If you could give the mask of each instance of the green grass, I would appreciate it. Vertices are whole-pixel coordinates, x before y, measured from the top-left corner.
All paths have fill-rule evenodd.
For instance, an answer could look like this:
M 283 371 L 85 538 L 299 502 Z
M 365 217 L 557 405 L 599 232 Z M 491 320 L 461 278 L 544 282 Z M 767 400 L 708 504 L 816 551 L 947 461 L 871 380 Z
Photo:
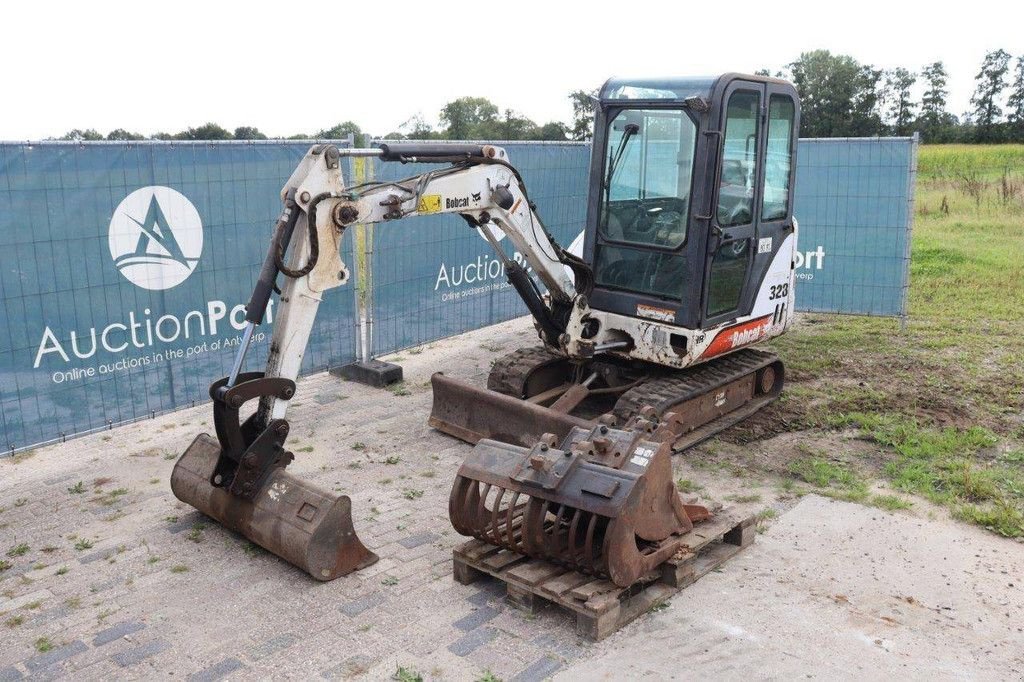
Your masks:
M 398 666 L 391 679 L 397 682 L 423 682 L 423 676 L 416 669 Z
M 54 645 L 49 638 L 45 637 L 41 637 L 35 640 L 34 645 L 36 650 L 41 653 L 45 653 L 51 651 L 54 647 Z
M 856 473 L 843 464 L 830 461 L 818 456 L 808 456 L 796 460 L 790 464 L 790 472 L 805 482 L 817 487 L 822 494 L 844 500 L 858 502 L 865 500 L 868 496 L 868 487 L 865 481 Z
M 387 386 L 387 390 L 396 396 L 402 397 L 411 395 L 411 392 L 404 381 L 398 381 L 400 382 L 393 383 Z
M 11 557 L 19 557 L 24 555 L 30 550 L 30 546 L 26 543 L 20 543 L 13 546 L 6 552 L 6 556 Z
M 889 510 L 913 503 L 904 494 L 918 495 L 948 508 L 957 517 L 1011 537 L 1024 535 L 1024 381 L 1024 145 L 941 145 L 920 147 L 910 275 L 909 323 L 903 331 L 896 320 L 842 316 L 808 315 L 788 334 L 771 343 L 787 363 L 787 389 L 773 409 L 779 429 L 795 431 L 840 431 L 872 444 L 872 453 L 856 447 L 843 457 L 856 463 L 855 471 L 815 455 L 799 461 L 787 472 L 834 496 L 851 498 Z M 866 482 L 875 477 L 886 479 L 898 495 L 868 496 Z
M 679 491 L 685 493 L 692 493 L 700 490 L 703 487 L 688 479 L 681 478 L 676 481 L 676 486 Z

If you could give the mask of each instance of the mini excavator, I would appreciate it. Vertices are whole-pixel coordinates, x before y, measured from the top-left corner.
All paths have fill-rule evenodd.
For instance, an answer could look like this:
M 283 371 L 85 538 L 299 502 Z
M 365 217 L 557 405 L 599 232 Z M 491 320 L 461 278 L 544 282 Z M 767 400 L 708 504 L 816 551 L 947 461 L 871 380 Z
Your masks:
M 423 215 L 456 214 L 488 241 L 535 323 L 540 343 L 496 360 L 484 389 L 435 373 L 430 426 L 476 445 L 457 474 L 448 507 L 452 523 L 464 535 L 629 585 L 678 551 L 680 535 L 711 515 L 703 506 L 683 503 L 672 481 L 670 457 L 746 417 L 780 395 L 785 373 L 776 355 L 750 346 L 783 333 L 792 323 L 797 225 L 792 212 L 799 99 L 792 84 L 775 78 L 729 73 L 716 78 L 608 80 L 597 98 L 584 239 L 576 254 L 560 246 L 544 226 L 522 178 L 502 147 L 487 144 L 387 143 L 371 149 L 342 149 L 324 144 L 311 147 L 281 191 L 283 208 L 246 312 L 247 326 L 230 374 L 211 385 L 216 437 L 200 433 L 177 463 L 171 480 L 175 496 L 323 581 L 372 564 L 378 558 L 358 540 L 352 523 L 350 499 L 320 489 L 284 471 L 294 456 L 284 448 L 289 428 L 285 415 L 323 292 L 346 284 L 350 275 L 339 254 L 342 234 L 355 223 L 382 223 Z M 341 170 L 344 156 L 377 157 L 383 162 L 436 164 L 405 180 L 346 186 Z M 274 292 L 281 295 L 265 372 L 242 372 L 246 350 Z M 502 232 L 527 263 L 519 264 L 496 237 Z M 249 401 L 259 401 L 243 422 L 240 411 Z

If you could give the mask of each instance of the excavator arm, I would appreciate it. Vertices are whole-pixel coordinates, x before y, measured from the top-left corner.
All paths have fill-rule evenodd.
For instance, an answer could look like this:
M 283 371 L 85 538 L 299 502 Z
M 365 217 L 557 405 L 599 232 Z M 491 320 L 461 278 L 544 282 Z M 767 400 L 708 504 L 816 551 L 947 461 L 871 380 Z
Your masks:
M 304 157 L 282 191 L 283 209 L 258 281 L 247 308 L 247 325 L 233 370 L 222 390 L 235 386 L 253 328 L 260 323 L 280 273 L 285 275 L 265 376 L 295 381 L 323 292 L 346 283 L 350 272 L 341 260 L 340 242 L 346 228 L 356 223 L 380 223 L 424 215 L 459 214 L 488 241 L 503 264 L 508 277 L 534 317 L 543 342 L 571 354 L 592 354 L 592 346 L 579 337 L 574 344 L 567 332 L 572 318 L 582 319 L 588 310 L 585 293 L 579 293 L 569 272 L 585 287 L 590 281 L 589 266 L 562 249 L 550 236 L 531 204 L 524 183 L 502 149 L 490 145 L 382 145 L 380 149 L 340 150 L 332 146 L 315 146 Z M 382 182 L 346 187 L 339 163 L 343 155 L 378 156 L 386 161 L 452 163 L 448 166 L 393 182 Z M 260 421 L 283 418 L 288 401 L 273 394 L 263 397 Z M 530 269 L 511 257 L 496 235 L 504 233 Z M 530 270 L 549 293 L 545 298 L 535 286 Z
M 317 489 L 283 472 L 294 456 L 283 447 L 290 428 L 285 416 L 324 292 L 347 283 L 350 273 L 341 259 L 341 239 L 347 227 L 357 223 L 386 222 L 423 215 L 458 213 L 492 245 L 508 277 L 529 308 L 544 342 L 572 357 L 593 354 L 593 343 L 566 330 L 582 330 L 588 310 L 586 295 L 592 281 L 589 266 L 562 249 L 547 232 L 529 200 L 524 182 L 501 148 L 487 145 L 431 145 L 409 144 L 367 149 L 340 150 L 331 144 L 311 147 L 281 191 L 283 208 L 246 311 L 247 324 L 230 374 L 210 385 L 217 439 L 201 433 L 180 459 L 171 480 L 175 495 L 324 581 L 367 565 L 376 559 L 357 539 L 350 519 L 349 500 Z M 377 156 L 386 161 L 450 164 L 403 180 L 346 186 L 342 171 L 342 156 Z M 278 290 L 280 297 L 265 372 L 241 372 L 254 330 L 263 320 L 270 298 Z M 508 254 L 495 234 L 502 232 L 525 260 L 533 274 Z M 258 400 L 258 407 L 244 422 L 240 414 L 245 403 Z M 531 277 L 535 276 L 548 291 L 543 296 Z

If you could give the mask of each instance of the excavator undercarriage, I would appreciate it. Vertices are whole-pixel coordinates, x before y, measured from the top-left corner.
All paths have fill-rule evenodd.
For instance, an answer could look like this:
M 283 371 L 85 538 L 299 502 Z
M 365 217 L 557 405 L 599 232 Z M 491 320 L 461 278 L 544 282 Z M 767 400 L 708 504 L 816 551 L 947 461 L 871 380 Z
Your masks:
M 572 428 L 585 428 L 596 423 L 623 428 L 642 416 L 657 439 L 671 439 L 671 449 L 679 453 L 756 412 L 780 395 L 784 381 L 784 366 L 774 353 L 756 349 L 746 349 L 685 370 L 672 370 L 608 358 L 577 365 L 543 346 L 520 349 L 494 362 L 486 390 L 436 373 L 432 379 L 434 402 L 429 425 L 471 443 L 488 438 L 530 447 L 546 432 L 564 438 Z

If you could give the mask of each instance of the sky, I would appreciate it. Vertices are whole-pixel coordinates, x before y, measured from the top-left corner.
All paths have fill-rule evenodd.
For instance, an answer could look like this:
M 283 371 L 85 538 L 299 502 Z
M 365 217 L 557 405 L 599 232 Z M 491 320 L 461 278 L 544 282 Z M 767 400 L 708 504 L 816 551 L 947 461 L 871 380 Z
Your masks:
M 940 59 L 949 69 L 950 110 L 959 116 L 967 109 L 980 61 L 987 50 L 1003 48 L 1015 56 L 1024 55 L 1024 2 L 980 0 L 970 4 L 861 0 L 855 3 L 728 0 L 723 3 L 652 2 L 569 2 L 524 0 L 504 3 L 426 0 L 362 3 L 291 0 L 287 2 L 194 0 L 118 2 L 97 0 L 90 2 L 6 2 L 0 54 L 4 106 L 0 110 L 0 140 L 27 140 L 58 136 L 73 128 L 94 128 L 103 133 L 118 127 L 147 134 L 177 131 L 212 121 L 230 129 L 249 124 L 272 136 L 312 133 L 349 119 L 376 136 L 386 134 L 417 113 L 434 124 L 443 104 L 462 95 L 482 96 L 540 122 L 571 119 L 570 90 L 596 88 L 610 76 L 683 76 L 782 68 L 802 52 L 824 48 L 882 68 L 905 67 L 914 70 Z

